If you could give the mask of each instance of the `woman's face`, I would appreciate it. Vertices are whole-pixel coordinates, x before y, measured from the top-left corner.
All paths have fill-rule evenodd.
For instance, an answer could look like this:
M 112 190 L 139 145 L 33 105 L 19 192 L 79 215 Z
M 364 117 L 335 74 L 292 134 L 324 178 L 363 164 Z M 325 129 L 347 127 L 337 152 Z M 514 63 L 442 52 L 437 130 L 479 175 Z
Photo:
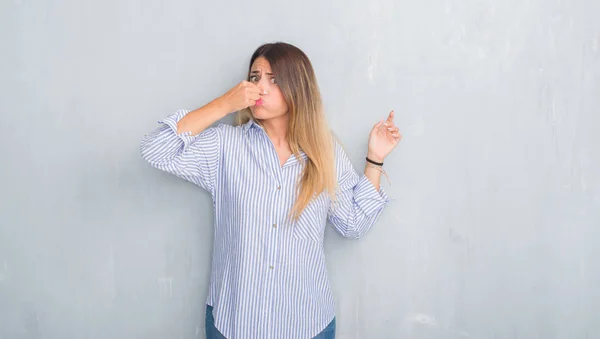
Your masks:
M 287 104 L 277 83 L 276 75 L 272 72 L 270 64 L 264 57 L 259 57 L 253 62 L 249 76 L 249 81 L 259 86 L 261 93 L 261 100 L 259 100 L 255 106 L 251 106 L 250 109 L 254 118 L 264 120 L 279 117 L 287 114 L 288 110 Z

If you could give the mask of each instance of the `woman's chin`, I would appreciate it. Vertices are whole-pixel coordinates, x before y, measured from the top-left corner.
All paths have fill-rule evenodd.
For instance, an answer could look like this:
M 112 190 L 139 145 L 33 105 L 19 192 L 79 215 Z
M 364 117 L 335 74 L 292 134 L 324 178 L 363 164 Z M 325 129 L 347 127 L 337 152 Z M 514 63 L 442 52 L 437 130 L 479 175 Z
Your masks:
M 271 117 L 271 113 L 270 115 L 269 112 L 262 107 L 255 107 L 251 109 L 252 114 L 254 118 L 263 120 Z
M 285 116 L 288 112 L 281 113 L 275 112 L 268 110 L 263 107 L 253 107 L 251 108 L 252 116 L 256 119 L 265 120 L 277 118 Z

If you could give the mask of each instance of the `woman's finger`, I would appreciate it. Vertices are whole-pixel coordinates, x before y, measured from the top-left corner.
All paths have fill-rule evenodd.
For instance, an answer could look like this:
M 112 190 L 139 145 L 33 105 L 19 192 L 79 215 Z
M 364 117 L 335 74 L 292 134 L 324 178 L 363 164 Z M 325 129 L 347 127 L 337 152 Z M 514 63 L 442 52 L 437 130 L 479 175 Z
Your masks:
M 383 120 L 380 121 L 374 125 L 373 130 L 377 130 L 377 133 L 379 133 L 381 129 L 384 125 L 385 121 Z
M 389 114 L 387 119 L 386 119 L 388 123 L 393 123 L 394 116 L 395 114 L 393 109 Z

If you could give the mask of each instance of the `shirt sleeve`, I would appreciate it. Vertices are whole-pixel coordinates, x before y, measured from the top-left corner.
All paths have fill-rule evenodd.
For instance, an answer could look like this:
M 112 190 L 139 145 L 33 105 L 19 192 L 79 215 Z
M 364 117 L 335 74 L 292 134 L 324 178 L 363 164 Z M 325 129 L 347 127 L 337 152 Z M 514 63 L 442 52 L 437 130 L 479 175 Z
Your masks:
M 195 136 L 188 132 L 177 134 L 177 124 L 190 110 L 180 109 L 159 122 L 159 126 L 152 131 L 143 138 L 140 147 L 142 157 L 154 167 L 158 169 L 175 175 L 199 186 L 213 194 L 221 156 L 222 125 L 208 128 Z
M 350 161 L 342 147 L 336 141 L 336 164 L 338 179 L 338 190 L 336 193 L 336 198 L 332 203 L 328 212 L 328 218 L 337 231 L 345 237 L 357 239 L 363 236 L 371 227 L 376 221 L 386 205 L 391 201 L 382 188 L 377 191 L 372 183 L 364 174 L 360 175 L 355 171 Z

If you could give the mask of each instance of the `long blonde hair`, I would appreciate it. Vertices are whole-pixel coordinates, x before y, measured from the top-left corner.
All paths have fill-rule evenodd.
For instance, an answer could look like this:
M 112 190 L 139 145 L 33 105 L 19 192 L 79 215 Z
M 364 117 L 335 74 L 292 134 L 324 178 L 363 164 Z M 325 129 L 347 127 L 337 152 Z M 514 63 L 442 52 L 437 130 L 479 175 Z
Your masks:
M 301 161 L 300 149 L 306 154 L 308 159 L 304 163 L 304 168 L 297 184 L 297 198 L 290 212 L 290 217 L 296 220 L 313 198 L 325 191 L 329 192 L 331 198 L 335 198 L 336 175 L 333 144 L 333 136 L 329 129 L 324 113 L 321 96 L 312 64 L 304 52 L 293 45 L 281 42 L 265 44 L 259 47 L 253 54 L 250 61 L 249 70 L 254 62 L 258 57 L 264 57 L 270 64 L 288 106 L 289 122 L 287 140 L 292 153 Z M 238 113 L 237 124 L 244 124 L 253 117 L 249 109 L 244 109 Z

